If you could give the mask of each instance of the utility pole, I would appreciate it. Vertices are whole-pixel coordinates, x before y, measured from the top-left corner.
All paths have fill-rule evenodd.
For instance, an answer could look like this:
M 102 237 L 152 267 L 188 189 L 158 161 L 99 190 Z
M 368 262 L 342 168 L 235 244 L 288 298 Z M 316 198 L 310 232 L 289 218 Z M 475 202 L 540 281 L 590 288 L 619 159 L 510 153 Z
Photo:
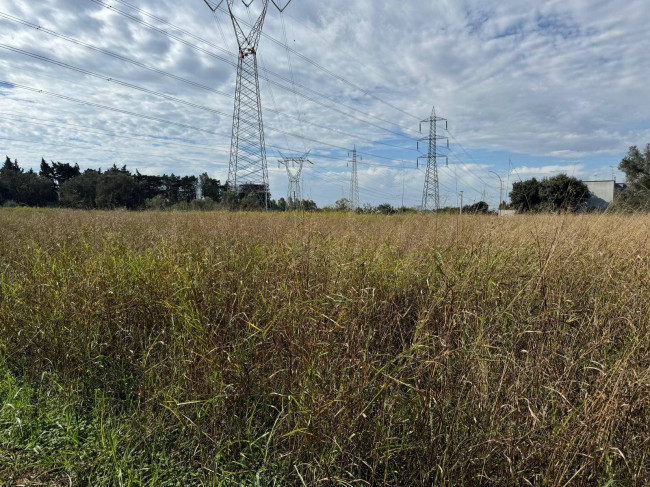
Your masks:
M 401 204 L 401 208 L 404 208 L 404 204 L 405 186 L 405 178 L 404 165 L 404 161 L 402 161 L 402 193 Z
M 225 1 L 235 33 L 239 50 L 236 87 L 234 105 L 228 183 L 229 188 L 239 194 L 242 185 L 264 198 L 266 208 L 268 209 L 269 191 L 269 183 L 259 83 L 257 57 L 258 47 L 270 1 L 281 13 L 292 0 L 287 1 L 282 7 L 274 0 L 262 0 L 262 11 L 249 32 L 245 33 L 234 12 L 235 0 L 203 0 L 214 14 Z M 255 0 L 242 0 L 242 4 L 248 9 Z
M 499 203 L 497 208 L 499 215 L 501 212 L 500 207 L 503 201 L 503 181 L 500 175 L 494 171 L 490 171 L 488 172 L 497 176 L 500 182 L 500 194 Z
M 300 157 L 287 157 L 283 156 L 278 162 L 278 166 L 283 165 L 285 166 L 287 173 L 289 182 L 287 200 L 287 210 L 291 206 L 298 209 L 302 208 L 302 197 L 301 178 L 303 167 L 305 162 L 313 164 L 308 158 L 309 152 Z
M 356 144 L 353 150 L 348 153 L 349 158 L 351 154 L 351 161 L 349 161 L 352 165 L 351 179 L 350 184 L 349 196 L 351 209 L 352 211 L 356 211 L 359 207 L 360 202 L 358 181 L 357 162 L 358 160 L 357 155 Z M 362 160 L 361 155 L 358 159 Z
M 462 191 L 460 191 L 460 215 L 462 215 L 463 211 L 463 196 L 464 192 Z
M 610 167 L 612 171 L 612 179 L 615 183 L 616 182 L 616 178 L 615 167 L 616 166 L 610 165 Z
M 511 157 L 509 157 L 509 162 L 507 179 L 505 187 L 506 189 L 506 191 L 510 191 L 511 187 L 510 182 L 510 177 L 512 170 L 512 164 Z
M 438 144 L 439 140 L 447 140 L 447 148 L 449 148 L 449 142 L 447 137 L 438 135 L 438 122 L 445 121 L 445 129 L 447 129 L 447 120 L 436 116 L 435 106 L 434 106 L 430 117 L 420 122 L 420 131 L 422 134 L 422 124 L 429 123 L 429 135 L 418 140 L 418 151 L 420 142 L 428 142 L 428 154 L 418 157 L 418 168 L 420 159 L 427 159 L 427 167 L 423 192 L 422 203 L 422 211 L 426 211 L 431 209 L 440 210 L 439 180 L 437 160 L 440 157 L 448 157 L 437 152 Z

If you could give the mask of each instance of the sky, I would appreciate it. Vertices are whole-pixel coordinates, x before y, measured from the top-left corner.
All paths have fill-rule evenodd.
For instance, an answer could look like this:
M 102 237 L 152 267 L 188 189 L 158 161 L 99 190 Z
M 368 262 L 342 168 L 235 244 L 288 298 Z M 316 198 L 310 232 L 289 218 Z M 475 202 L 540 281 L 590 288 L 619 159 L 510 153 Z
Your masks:
M 350 176 L 349 149 L 358 148 L 360 204 L 421 205 L 425 175 L 427 142 L 416 142 L 429 133 L 428 119 L 434 106 L 440 118 L 439 134 L 449 137 L 449 147 L 441 140 L 439 165 L 441 204 L 455 206 L 461 190 L 466 204 L 486 199 L 492 206 L 499 202 L 502 184 L 504 199 L 514 181 L 563 173 L 587 180 L 625 178 L 616 168 L 630 146 L 650 143 L 650 55 L 650 11 L 645 0 L 496 0 L 401 0 L 292 0 L 283 13 L 270 4 L 258 53 L 258 59 L 271 193 L 276 198 L 287 195 L 287 172 L 277 164 L 280 154 L 297 156 L 309 151 L 312 163 L 303 170 L 303 196 L 323 206 L 349 196 Z M 236 41 L 230 17 L 224 9 L 213 15 L 202 0 L 43 0 L 36 2 L 16 0 L 0 2 L 0 153 L 16 158 L 22 167 L 37 169 L 42 159 L 80 164 L 81 168 L 106 168 L 118 163 L 147 174 L 208 175 L 227 180 L 237 56 Z M 233 0 L 234 14 L 245 24 L 258 16 L 264 0 L 254 0 L 248 10 L 239 0 Z

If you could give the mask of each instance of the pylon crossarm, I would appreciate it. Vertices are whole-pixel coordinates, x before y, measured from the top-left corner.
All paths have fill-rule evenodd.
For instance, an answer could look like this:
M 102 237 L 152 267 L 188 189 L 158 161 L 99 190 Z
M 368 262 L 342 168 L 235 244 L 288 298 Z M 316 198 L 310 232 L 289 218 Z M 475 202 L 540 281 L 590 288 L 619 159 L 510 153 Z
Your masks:
M 287 0 L 283 7 L 280 7 L 281 3 L 282 2 L 276 2 L 276 0 L 272 0 L 272 1 L 274 5 L 280 12 L 281 13 L 286 9 L 291 2 L 293 0 Z
M 218 3 L 213 1 L 205 0 L 204 1 L 208 7 L 209 8 L 214 12 L 219 9 L 224 0 L 220 0 Z
M 258 46 L 268 8 L 269 0 L 264 0 L 264 5 L 262 11 L 257 20 L 253 25 L 248 35 L 245 34 L 244 31 L 234 13 L 234 0 L 227 0 L 229 11 L 239 47 L 241 57 L 250 54 L 255 54 Z M 243 2 L 248 8 L 252 3 L 252 1 L 247 4 Z

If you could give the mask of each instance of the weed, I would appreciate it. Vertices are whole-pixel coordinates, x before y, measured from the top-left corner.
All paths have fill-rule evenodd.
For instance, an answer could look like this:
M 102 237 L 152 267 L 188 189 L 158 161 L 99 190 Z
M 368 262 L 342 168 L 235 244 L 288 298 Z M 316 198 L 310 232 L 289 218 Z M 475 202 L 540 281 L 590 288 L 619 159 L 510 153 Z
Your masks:
M 44 482 L 92 486 L 181 485 L 638 485 L 650 482 L 650 340 L 650 265 L 647 216 L 540 215 L 509 219 L 486 217 L 283 214 L 86 212 L 19 209 L 0 209 L 0 477 L 10 482 L 32 477 Z

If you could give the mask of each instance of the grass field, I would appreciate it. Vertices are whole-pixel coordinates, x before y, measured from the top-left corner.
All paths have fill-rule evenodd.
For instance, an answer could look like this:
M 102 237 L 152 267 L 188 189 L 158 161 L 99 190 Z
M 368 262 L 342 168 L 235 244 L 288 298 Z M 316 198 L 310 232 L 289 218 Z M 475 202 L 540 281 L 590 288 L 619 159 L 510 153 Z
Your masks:
M 650 216 L 534 216 L 503 219 L 492 217 L 363 216 L 328 214 L 141 213 L 0 209 L 0 485 L 178 486 L 465 485 L 648 485 L 650 479 Z

